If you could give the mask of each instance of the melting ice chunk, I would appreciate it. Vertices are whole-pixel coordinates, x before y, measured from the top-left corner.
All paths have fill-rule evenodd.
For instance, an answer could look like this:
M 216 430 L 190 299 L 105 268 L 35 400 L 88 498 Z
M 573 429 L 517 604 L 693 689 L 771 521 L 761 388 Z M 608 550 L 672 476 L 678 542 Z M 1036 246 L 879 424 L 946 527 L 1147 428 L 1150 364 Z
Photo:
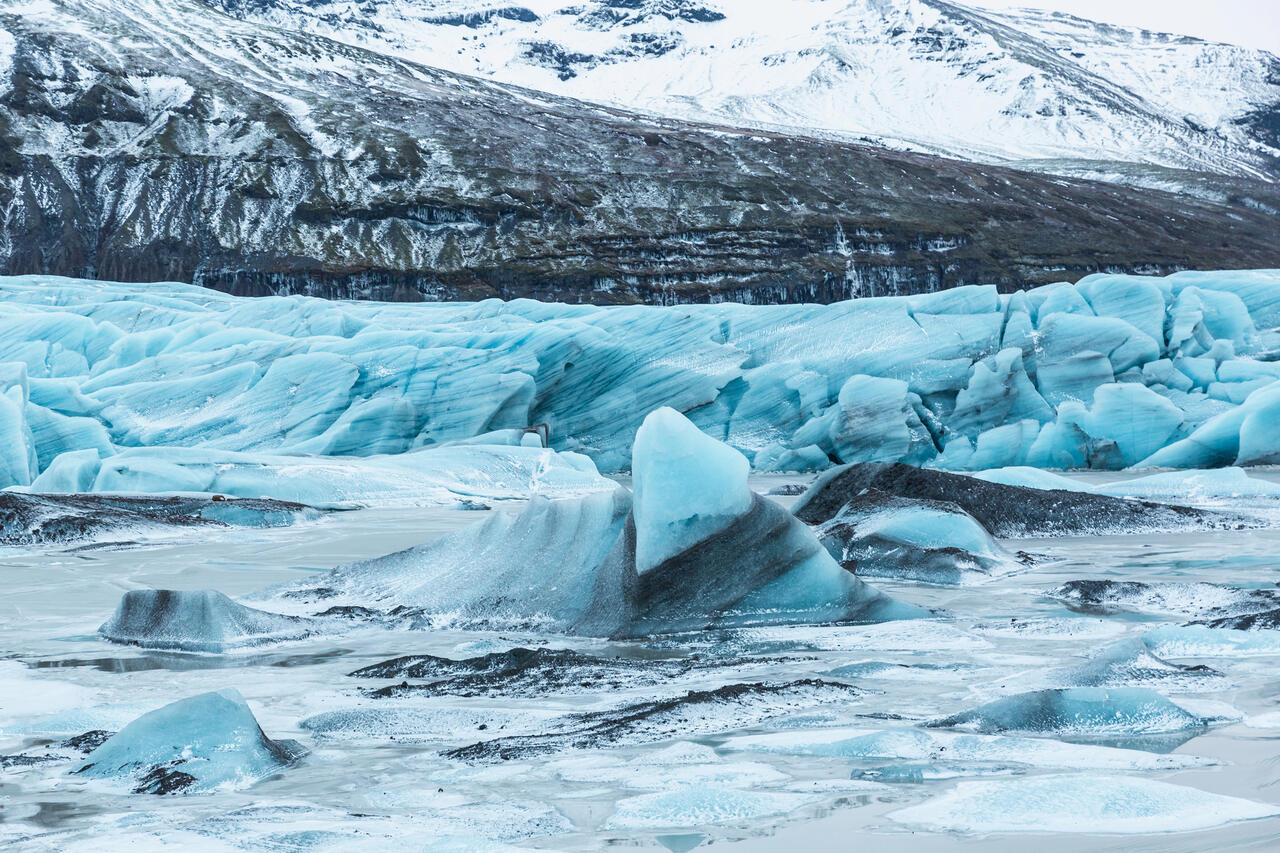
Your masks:
M 1013 732 L 1084 736 L 1116 736 L 1162 734 L 1201 728 L 1208 724 L 1206 720 L 1182 708 L 1160 694 L 1145 688 L 1102 688 L 1081 687 L 1043 690 L 1009 696 L 947 718 L 931 722 L 930 726 L 960 728 L 987 734 Z
M 1172 832 L 1202 829 L 1234 821 L 1260 818 L 1280 814 L 1279 806 L 1205 792 L 1192 788 L 1140 778 L 1084 775 L 1065 775 L 1011 780 L 962 782 L 951 792 L 924 803 L 889 813 L 892 820 L 934 829 L 978 834 L 995 832 L 1130 833 Z
M 296 761 L 305 751 L 296 741 L 273 741 L 265 735 L 241 695 L 233 688 L 182 699 L 139 717 L 92 752 L 75 772 L 89 778 L 129 780 L 135 793 L 189 793 L 245 787 Z
M 865 577 L 893 577 L 943 584 L 954 584 L 1014 570 L 1019 566 L 1013 555 L 1005 551 L 975 519 L 957 506 L 948 502 L 900 498 L 869 488 L 853 498 L 832 518 L 820 526 L 816 532 L 829 553 L 847 569 Z
M 810 530 L 780 506 L 747 490 L 745 459 L 701 434 L 678 413 L 668 410 L 648 419 L 636 459 L 635 487 L 641 501 L 634 506 L 625 488 L 558 503 L 534 499 L 518 517 L 495 513 L 481 523 L 417 548 L 345 567 L 274 590 L 276 594 L 362 607 L 408 607 L 427 614 L 448 614 L 463 625 L 533 625 L 593 636 L 628 636 L 740 625 L 859 621 L 870 622 L 925 616 L 925 610 L 900 603 L 866 586 L 832 559 Z M 642 530 L 650 563 L 640 572 L 637 555 Z
M 110 641 L 152 649 L 207 653 L 217 653 L 303 638 L 316 632 L 317 623 L 312 620 L 245 607 L 214 590 L 184 591 L 146 589 L 129 591 L 122 598 L 115 613 L 98 631 Z

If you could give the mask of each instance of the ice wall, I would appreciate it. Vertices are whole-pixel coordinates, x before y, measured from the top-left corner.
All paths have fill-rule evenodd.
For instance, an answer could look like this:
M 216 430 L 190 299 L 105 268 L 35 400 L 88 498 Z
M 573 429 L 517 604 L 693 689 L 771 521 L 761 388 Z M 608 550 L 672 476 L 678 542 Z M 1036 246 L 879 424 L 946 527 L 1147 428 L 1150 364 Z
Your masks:
M 472 304 L 390 304 L 332 302 L 302 297 L 243 299 L 179 284 L 127 285 L 36 276 L 0 279 L 0 484 L 83 489 L 209 487 L 176 448 L 198 448 L 206 461 L 226 453 L 388 457 L 490 434 L 507 444 L 535 426 L 554 449 L 581 451 L 605 471 L 626 469 L 634 433 L 646 414 L 665 405 L 685 413 L 704 431 L 741 452 L 758 469 L 807 469 L 854 461 L 899 461 L 973 470 L 1018 465 L 1042 467 L 1213 466 L 1280 460 L 1280 430 L 1273 429 L 1280 392 L 1280 271 L 1180 273 L 1164 278 L 1102 275 L 1005 296 L 984 285 L 919 296 L 859 300 L 831 305 L 611 307 L 489 301 Z M 102 474 L 117 455 L 142 448 L 153 454 L 144 475 L 120 482 Z

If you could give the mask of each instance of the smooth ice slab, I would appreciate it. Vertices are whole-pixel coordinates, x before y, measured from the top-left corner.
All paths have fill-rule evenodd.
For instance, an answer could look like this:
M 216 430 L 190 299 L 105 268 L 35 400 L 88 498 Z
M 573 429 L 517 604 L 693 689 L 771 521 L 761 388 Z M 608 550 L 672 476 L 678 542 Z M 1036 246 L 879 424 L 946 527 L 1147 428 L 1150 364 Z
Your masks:
M 725 750 L 833 757 L 857 760 L 885 760 L 973 765 L 977 773 L 1007 770 L 1010 765 L 1054 769 L 1141 770 L 1168 770 L 1216 764 L 1213 760 L 1188 755 L 1151 753 L 1135 750 L 1084 744 L 1069 744 L 1047 739 L 955 733 L 908 728 L 883 730 L 848 728 L 831 728 L 790 731 L 730 738 L 721 745 Z
M 985 734 L 1013 732 L 1079 736 L 1119 736 L 1163 734 L 1205 727 L 1208 721 L 1182 708 L 1155 691 L 1143 688 L 1103 688 L 1082 687 L 1043 690 L 1009 696 L 928 724 L 932 726 L 958 728 Z
M 749 791 L 713 786 L 693 786 L 672 791 L 625 798 L 617 802 L 614 813 L 605 824 L 608 829 L 691 828 L 700 826 L 751 821 L 787 814 L 815 801 L 816 797 L 807 794 Z
M 108 640 L 149 649 L 209 653 L 218 653 L 304 638 L 316 632 L 319 626 L 316 621 L 246 607 L 213 590 L 184 591 L 147 589 L 130 591 L 123 596 L 113 616 L 99 628 L 99 633 Z
M 131 786 L 134 793 L 192 793 L 243 788 L 295 762 L 304 750 L 294 741 L 272 741 L 265 735 L 242 697 L 236 690 L 228 689 L 183 699 L 139 717 L 92 752 L 74 772 L 87 778 L 120 780 Z
M 930 801 L 890 813 L 891 820 L 932 829 L 973 834 L 1014 832 L 1037 833 L 1160 833 L 1199 830 L 1235 821 L 1280 815 L 1280 807 L 1244 799 L 1213 794 L 1184 786 L 1133 777 L 1066 775 L 1011 780 L 962 782 L 952 791 Z

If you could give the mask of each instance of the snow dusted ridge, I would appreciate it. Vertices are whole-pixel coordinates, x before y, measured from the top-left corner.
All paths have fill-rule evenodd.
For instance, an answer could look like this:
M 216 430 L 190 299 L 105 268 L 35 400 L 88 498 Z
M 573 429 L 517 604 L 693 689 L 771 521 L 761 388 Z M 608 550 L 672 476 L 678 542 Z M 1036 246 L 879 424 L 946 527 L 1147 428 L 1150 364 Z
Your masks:
M 670 405 L 763 470 L 813 470 L 838 462 L 897 461 L 966 471 L 1027 464 L 1041 468 L 1210 467 L 1280 463 L 1280 361 L 1280 271 L 1179 273 L 1169 277 L 1102 276 L 1005 295 L 990 286 L 818 306 L 593 307 L 520 301 L 413 305 L 291 298 L 243 299 L 187 285 L 128 285 L 38 277 L 0 279 L 0 484 L 41 492 L 186 491 L 315 502 L 503 497 L 530 492 L 558 498 L 612 488 L 597 472 L 626 469 L 636 428 L 649 412 Z
M 1146 166 L 1273 179 L 1277 174 L 1280 60 L 1267 52 L 1083 20 L 1069 15 L 1031 10 L 994 12 L 936 0 L 771 0 L 762 3 L 715 0 L 283 0 L 214 0 L 232 15 L 318 34 L 445 69 L 672 117 L 831 135 L 985 162 L 1124 180 L 1153 180 Z
M 454 73 L 303 32 L 230 17 L 196 0 L 33 0 L 0 7 L 0 117 L 0 274 L 40 273 L 125 281 L 188 281 L 248 296 L 297 292 L 339 298 L 474 300 L 492 296 L 576 302 L 830 302 L 855 296 L 916 293 L 981 282 L 1012 288 L 1105 272 L 1165 273 L 1185 269 L 1249 269 L 1280 264 L 1275 235 L 1280 189 L 1263 181 L 1215 175 L 1201 197 L 1084 181 L 833 140 L 640 115 L 507 83 Z M 719 26 L 702 7 L 638 5 L 597 10 L 661 26 Z M 440 30 L 481 36 L 491 27 L 525 26 L 516 10 L 479 28 L 442 22 Z M 600 37 L 636 35 L 620 20 Z

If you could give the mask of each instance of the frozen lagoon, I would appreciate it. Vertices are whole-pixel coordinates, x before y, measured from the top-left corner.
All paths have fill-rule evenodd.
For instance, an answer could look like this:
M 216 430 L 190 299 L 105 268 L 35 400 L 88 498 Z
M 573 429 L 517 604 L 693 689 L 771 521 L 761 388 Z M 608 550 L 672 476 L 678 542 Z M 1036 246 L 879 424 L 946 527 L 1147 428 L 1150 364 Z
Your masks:
M 173 699 L 231 687 L 241 691 L 269 737 L 300 740 L 312 752 L 294 767 L 245 790 L 179 797 L 135 797 L 66 774 L 66 763 L 5 769 L 3 838 L 18 850 L 97 850 L 110 843 L 150 849 L 169 843 L 189 849 L 458 849 L 594 850 L 613 845 L 660 852 L 715 838 L 731 849 L 832 848 L 955 850 L 1026 849 L 1025 834 L 970 835 L 955 823 L 958 784 L 999 784 L 997 804 L 1019 803 L 1017 783 L 1066 778 L 1076 798 L 1098 788 L 1079 778 L 1105 778 L 1156 811 L 1117 817 L 1111 832 L 1165 828 L 1205 826 L 1206 815 L 1250 820 L 1145 839 L 1162 852 L 1260 844 L 1280 833 L 1277 787 L 1280 719 L 1272 685 L 1280 647 L 1260 656 L 1224 648 L 1176 662 L 1208 665 L 1222 674 L 1208 693 L 1188 684 L 1154 685 L 1182 707 L 1222 722 L 1150 744 L 1036 737 L 1035 747 L 919 725 L 979 706 L 994 698 L 1046 688 L 1046 670 L 1077 671 L 1101 647 L 1188 619 L 1134 610 L 1075 610 L 1046 594 L 1079 578 L 1273 587 L 1280 530 L 1222 531 L 1003 541 L 1044 556 L 1033 568 L 977 586 L 948 587 L 876 578 L 876 588 L 907 601 L 945 610 L 937 619 L 842 627 L 758 627 L 626 642 L 516 632 L 359 630 L 221 656 L 166 654 L 113 645 L 92 634 L 129 587 L 216 588 L 235 596 L 344 562 L 376 556 L 474 523 L 477 514 L 453 509 L 386 507 L 339 513 L 289 528 L 210 531 L 124 549 L 9 552 L 0 561 L 10 586 L 1 607 L 0 729 L 6 755 L 93 728 L 116 729 Z M 471 658 L 516 647 L 570 649 L 605 659 L 718 663 L 681 669 L 668 686 L 627 678 L 619 688 L 375 699 L 360 690 L 400 681 L 355 679 L 346 673 L 404 654 Z M 673 724 L 654 718 L 653 741 L 476 764 L 442 757 L 439 752 L 486 738 L 541 731 L 564 716 L 739 682 L 839 681 L 842 669 L 861 693 L 846 699 L 807 693 L 794 705 L 742 704 L 705 710 Z M 936 743 L 971 738 L 953 759 L 888 738 L 865 755 L 744 748 L 738 737 L 814 738 L 834 728 L 929 733 Z M 408 737 L 359 728 L 321 734 L 300 724 L 321 714 L 391 707 L 417 721 Z M 1132 850 L 1133 835 L 1037 835 L 1033 843 L 1047 850 Z M 1002 817 L 974 810 L 973 832 L 989 833 Z M 756 475 L 751 485 L 763 492 L 795 478 Z M 1274 471 L 1252 471 L 1262 481 L 1280 483 Z
M 180 493 L 227 512 L 214 495 L 284 498 L 341 510 L 278 527 L 164 526 L 64 543 L 29 537 L 0 552 L 7 584 L 0 617 L 0 842 L 24 851 L 120 847 L 246 850 L 691 849 L 709 840 L 743 850 L 779 848 L 1024 849 L 1029 831 L 1045 849 L 1134 849 L 1126 833 L 1174 832 L 1138 842 L 1171 851 L 1265 844 L 1276 837 L 1280 715 L 1273 687 L 1280 602 L 1274 580 L 1280 480 L 1270 469 L 1110 473 L 1121 466 L 1207 467 L 1275 461 L 1280 275 L 1264 272 L 1093 280 L 1006 297 L 989 288 L 827 307 L 624 309 L 534 305 L 376 306 L 294 299 L 250 301 L 199 291 L 32 278 L 2 281 L 5 481 L 19 491 Z M 904 460 L 1041 489 L 1080 487 L 1102 508 L 1111 495 L 1163 500 L 1263 516 L 1260 529 L 1215 525 L 1103 535 L 987 540 L 949 510 L 904 515 L 895 495 L 867 503 L 881 518 L 844 514 L 825 553 L 781 507 L 722 484 L 748 474 L 758 493 L 812 475 L 762 475 L 758 469 L 820 469 L 841 462 Z M 557 506 L 596 506 L 617 491 L 605 472 L 627 467 L 636 424 L 667 403 L 743 455 L 681 440 L 692 452 L 673 469 L 638 466 L 635 497 L 616 501 L 566 583 L 530 599 L 502 575 L 522 537 L 504 537 L 489 561 L 469 560 L 467 525 L 508 532 Z M 878 624 L 806 625 L 869 595 L 837 569 L 913 548 L 942 556 L 960 529 L 977 571 L 915 577 L 887 560 L 868 585 L 906 617 Z M 523 605 L 577 608 L 583 582 L 626 537 L 617 576 L 620 621 L 542 620 Z M 125 593 L 138 589 L 219 590 L 194 596 L 132 596 L 197 609 L 220 654 L 184 654 L 184 619 L 112 618 Z M 680 617 L 647 622 L 635 577 L 692 566 L 711 592 Z M 501 630 L 373 611 L 407 590 L 428 606 L 515 601 Z M 748 518 L 787 532 L 758 579 L 730 571 L 759 557 L 749 541 L 720 535 Z M 170 744 L 147 720 L 224 714 L 229 725 Z M 385 586 L 355 584 L 334 602 L 324 570 L 355 562 Z M 452 588 L 410 580 L 444 555 Z M 191 791 L 167 798 L 129 794 L 132 788 Z M 529 561 L 555 561 L 554 536 Z M 1088 821 L 1109 835 L 1066 837 Z M 1092 466 L 1063 476 L 1034 466 Z M 248 596 L 269 586 L 300 596 Z M 102 764 L 103 779 L 71 770 Z M 827 583 L 815 599 L 803 576 Z M 668 488 L 644 487 L 646 469 Z

